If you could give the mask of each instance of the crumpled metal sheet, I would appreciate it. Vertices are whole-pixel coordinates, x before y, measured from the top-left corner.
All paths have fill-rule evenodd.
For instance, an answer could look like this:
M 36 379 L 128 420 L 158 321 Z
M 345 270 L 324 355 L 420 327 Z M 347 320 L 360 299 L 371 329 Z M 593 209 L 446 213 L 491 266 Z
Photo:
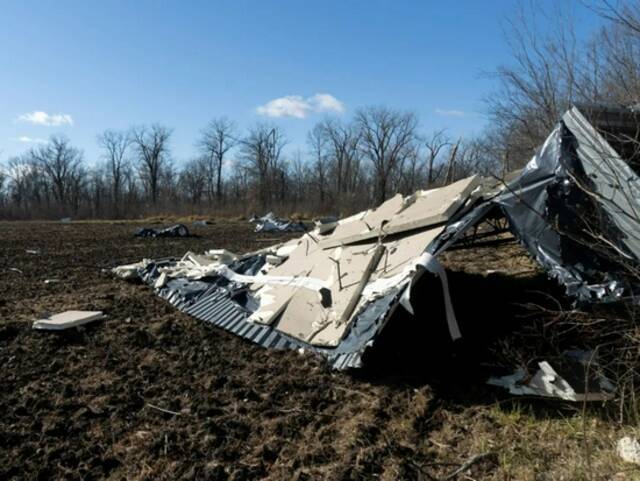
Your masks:
M 249 221 L 256 225 L 255 232 L 262 232 L 266 233 L 273 232 L 305 232 L 306 230 L 305 226 L 300 222 L 295 222 L 285 219 L 277 218 L 271 211 L 263 217 L 254 217 Z
M 584 146 L 608 144 L 595 130 L 584 128 L 585 119 L 575 107 L 565 115 L 518 177 L 506 185 L 504 191 L 449 224 L 431 250 L 437 254 L 448 247 L 471 227 L 481 221 L 488 213 L 497 209 L 507 218 L 510 229 L 537 262 L 554 278 L 566 288 L 567 295 L 581 302 L 612 302 L 633 294 L 636 289 L 631 271 L 625 269 L 616 259 L 628 262 L 630 266 L 637 267 L 640 260 L 640 252 L 636 245 L 640 237 L 639 217 L 633 217 L 640 209 L 640 179 L 616 153 L 604 160 L 595 158 L 596 150 L 590 150 L 590 157 L 586 158 Z M 605 240 L 602 244 L 616 246 L 612 249 L 597 248 L 594 238 L 585 235 L 584 221 Z M 581 123 L 579 130 L 575 119 L 578 115 Z M 608 145 L 606 152 L 615 151 Z M 599 174 L 593 174 L 596 164 Z
M 162 229 L 144 228 L 138 229 L 134 236 L 137 237 L 153 237 L 151 238 L 160 237 L 189 237 L 190 235 L 188 228 L 183 224 L 178 224 Z
M 553 359 L 539 361 L 537 371 L 531 375 L 525 369 L 519 368 L 512 374 L 500 377 L 493 377 L 488 380 L 487 384 L 504 388 L 514 395 L 529 395 L 556 398 L 568 401 L 578 402 L 583 401 L 605 401 L 613 398 L 615 391 L 615 386 L 602 372 L 594 352 L 586 351 L 568 351 Z
M 251 311 L 246 305 L 248 300 L 246 288 L 219 276 L 204 281 L 181 278 L 171 280 L 162 287 L 156 289 L 157 294 L 179 310 L 200 320 L 214 325 L 266 348 L 281 349 L 302 349 L 325 356 L 329 364 L 336 369 L 356 368 L 361 366 L 363 353 L 369 344 L 381 330 L 389 314 L 398 304 L 398 298 L 402 292 L 394 292 L 376 299 L 365 309 L 358 313 L 348 334 L 336 348 L 319 348 L 289 336 L 270 326 L 248 321 Z M 255 275 L 264 263 L 264 255 L 255 255 L 230 266 L 236 272 L 247 275 Z M 165 261 L 154 264 L 148 264 L 139 270 L 141 279 L 152 286 L 160 274 L 159 269 L 174 261 Z

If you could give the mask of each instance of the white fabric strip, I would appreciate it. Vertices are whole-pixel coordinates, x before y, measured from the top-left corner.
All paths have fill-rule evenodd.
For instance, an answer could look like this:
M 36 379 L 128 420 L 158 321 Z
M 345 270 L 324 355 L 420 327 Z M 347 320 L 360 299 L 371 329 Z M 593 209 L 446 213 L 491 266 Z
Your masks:
M 451 300 L 446 272 L 444 268 L 434 256 L 425 252 L 408 266 L 401 273 L 389 278 L 381 278 L 367 285 L 363 291 L 362 296 L 370 300 L 379 297 L 392 289 L 406 288 L 400 300 L 400 304 L 408 311 L 412 314 L 415 314 L 410 301 L 410 296 L 412 280 L 416 278 L 415 273 L 419 266 L 439 276 L 443 289 L 443 294 L 445 305 L 445 310 L 449 332 L 453 340 L 461 338 L 461 334 L 454 311 Z
M 416 263 L 430 272 L 438 275 L 442 284 L 446 315 L 449 332 L 452 339 L 456 340 L 462 337 L 455 315 L 451 300 L 446 271 L 435 256 L 425 252 L 417 259 Z M 410 303 L 410 297 L 411 285 L 409 285 L 403 294 L 400 302 L 409 312 L 413 314 L 413 309 Z

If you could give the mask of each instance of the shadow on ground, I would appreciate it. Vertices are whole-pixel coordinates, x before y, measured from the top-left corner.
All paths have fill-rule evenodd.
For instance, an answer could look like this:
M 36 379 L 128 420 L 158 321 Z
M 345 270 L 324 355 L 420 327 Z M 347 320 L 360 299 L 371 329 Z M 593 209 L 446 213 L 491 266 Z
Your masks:
M 536 320 L 529 305 L 533 302 L 551 309 L 558 309 L 558 299 L 562 299 L 562 290 L 543 273 L 522 277 L 499 274 L 486 275 L 452 272 L 448 276 L 451 299 L 462 338 L 453 342 L 448 330 L 441 283 L 435 275 L 425 274 L 412 289 L 411 302 L 415 312 L 414 317 L 402 308 L 398 309 L 373 346 L 365 355 L 365 369 L 357 374 L 373 382 L 406 383 L 418 385 L 429 384 L 443 394 L 466 402 L 470 402 L 470 387 L 479 384 L 483 386 L 488 376 L 495 373 L 505 360 L 495 352 L 496 343 L 507 337 L 512 337 Z

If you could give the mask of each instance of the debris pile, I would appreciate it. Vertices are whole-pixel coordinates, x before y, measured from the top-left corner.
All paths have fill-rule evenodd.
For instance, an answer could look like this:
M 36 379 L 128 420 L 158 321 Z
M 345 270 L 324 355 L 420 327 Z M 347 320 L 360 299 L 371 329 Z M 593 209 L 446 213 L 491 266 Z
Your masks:
M 640 231 L 635 213 L 640 211 L 640 180 L 628 162 L 621 157 L 601 132 L 584 115 L 589 110 L 575 107 L 568 111 L 527 166 L 501 180 L 474 175 L 444 187 L 416 192 L 409 196 L 396 195 L 377 207 L 335 222 L 319 222 L 315 229 L 296 239 L 241 256 L 223 251 L 210 251 L 201 255 L 189 253 L 179 260 L 148 261 L 115 269 L 116 274 L 129 278 L 138 276 L 156 289 L 157 293 L 182 311 L 266 347 L 310 350 L 326 357 L 332 366 L 339 369 L 361 366 L 363 354 L 400 307 L 411 312 L 411 288 L 423 274 L 438 276 L 443 293 L 420 293 L 434 303 L 443 303 L 449 333 L 454 340 L 461 336 L 450 297 L 446 272 L 436 258 L 457 242 L 471 237 L 480 224 L 506 225 L 539 264 L 566 288 L 567 294 L 579 302 L 611 302 L 633 294 L 638 288 L 633 271 L 640 257 Z M 540 364 L 543 390 L 551 377 L 563 378 L 552 364 Z M 259 220 L 256 231 L 279 229 L 280 221 L 271 214 Z M 621 127 L 626 123 L 626 114 L 602 110 Z
M 253 217 L 248 221 L 255 224 L 255 232 L 273 233 L 282 232 L 305 232 L 306 228 L 302 222 L 295 222 L 285 219 L 276 218 L 272 211 L 261 217 Z
M 160 237 L 189 237 L 190 235 L 188 228 L 182 224 L 178 224 L 159 230 L 151 228 L 142 228 L 138 229 L 134 235 L 136 237 L 149 237 L 153 238 Z

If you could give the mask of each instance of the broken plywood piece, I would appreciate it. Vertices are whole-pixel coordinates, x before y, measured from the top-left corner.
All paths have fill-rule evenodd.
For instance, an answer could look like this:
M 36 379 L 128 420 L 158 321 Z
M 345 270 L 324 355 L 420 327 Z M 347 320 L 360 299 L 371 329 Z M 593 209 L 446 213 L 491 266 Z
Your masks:
M 386 249 L 376 269 L 371 276 L 372 281 L 382 278 L 389 278 L 397 275 L 403 272 L 407 266 L 412 265 L 413 261 L 421 255 L 429 245 L 444 229 L 441 225 L 435 228 L 411 234 L 396 240 L 390 241 L 384 243 Z
M 255 298 L 259 304 L 259 308 L 248 317 L 249 321 L 256 322 L 262 324 L 269 325 L 279 316 L 290 301 L 294 294 L 298 291 L 309 291 L 298 287 L 264 285 L 256 291 Z M 317 293 L 312 293 L 317 296 Z M 305 276 L 307 273 L 303 273 Z
M 287 261 L 269 270 L 269 276 L 302 277 L 313 277 L 312 270 L 314 265 L 328 263 L 328 254 L 318 248 L 316 243 L 305 234 L 298 245 L 290 251 Z M 249 317 L 251 321 L 269 325 L 280 315 L 296 292 L 309 290 L 294 286 L 275 286 L 254 284 L 253 291 L 255 297 L 259 304 L 259 308 Z M 313 296 L 319 297 L 318 292 L 312 292 Z
M 400 194 L 395 195 L 376 208 L 363 212 L 356 218 L 340 223 L 331 236 L 327 236 L 320 245 L 324 248 L 333 247 L 343 244 L 353 243 L 352 239 L 366 239 L 379 236 L 384 229 L 383 226 L 389 222 L 392 218 L 404 208 L 404 197 Z
M 63 330 L 82 325 L 104 318 L 105 316 L 102 311 L 82 311 L 70 310 L 41 319 L 34 322 L 33 327 L 34 329 L 47 330 Z
M 337 235 L 338 229 L 330 236 L 321 242 L 322 248 L 326 249 L 342 245 L 348 245 L 384 236 L 401 233 L 437 225 L 444 223 L 460 209 L 473 191 L 481 184 L 481 178 L 477 175 L 459 181 L 444 187 L 430 190 L 417 192 L 414 196 L 404 201 L 404 208 L 393 215 L 387 224 L 383 226 L 369 229 L 365 221 L 366 217 L 361 221 L 361 226 L 364 225 L 364 229 L 353 228 L 348 231 L 350 235 Z M 392 203 L 387 209 L 391 210 L 391 206 L 396 204 Z M 396 202 L 394 198 L 387 202 L 392 201 Z
M 295 293 L 275 328 L 292 336 L 318 346 L 334 346 L 339 343 L 349 325 L 350 319 L 371 273 L 377 266 L 384 251 L 383 245 L 355 246 L 341 247 L 329 252 L 331 256 L 327 261 L 316 264 L 309 275 L 317 278 L 326 279 L 330 286 L 332 302 L 330 306 L 324 306 L 319 302 L 317 294 L 300 290 Z
M 372 230 L 380 229 L 383 225 L 387 223 L 404 208 L 404 197 L 400 194 L 396 194 L 395 196 L 389 199 L 376 208 L 367 212 L 363 220 L 369 227 Z
M 480 177 L 476 175 L 440 188 L 421 192 L 409 206 L 393 218 L 385 229 L 389 234 L 402 232 L 445 222 L 460 208 L 471 193 L 480 183 Z
M 339 223 L 331 235 L 324 237 L 320 243 L 320 246 L 324 249 L 338 246 L 350 239 L 362 236 L 366 238 L 370 236 L 371 231 L 368 225 L 364 222 L 363 218 L 358 218 L 348 221 L 350 222 Z

